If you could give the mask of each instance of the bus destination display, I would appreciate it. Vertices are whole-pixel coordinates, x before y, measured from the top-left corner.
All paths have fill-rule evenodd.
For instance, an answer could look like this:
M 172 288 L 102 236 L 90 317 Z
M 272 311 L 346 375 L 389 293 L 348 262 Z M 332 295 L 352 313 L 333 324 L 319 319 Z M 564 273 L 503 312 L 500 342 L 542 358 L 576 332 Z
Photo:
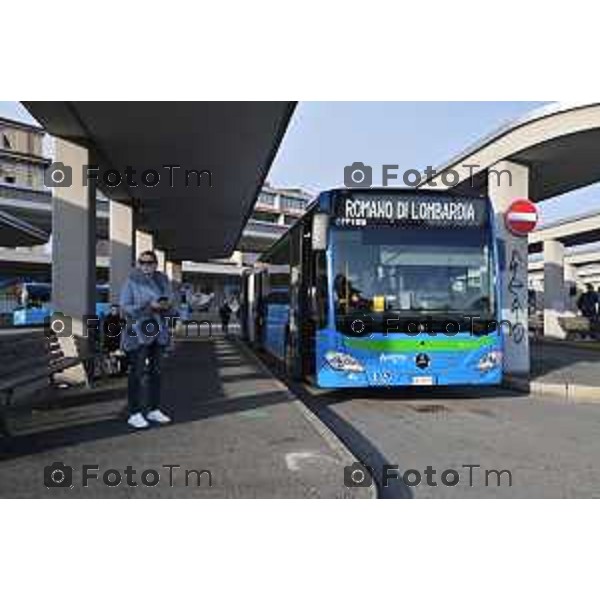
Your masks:
M 421 196 L 403 195 L 363 195 L 357 194 L 337 199 L 334 210 L 336 225 L 341 226 L 361 227 L 372 224 L 381 225 L 399 225 L 452 226 L 482 226 L 485 222 L 485 201 L 475 198 L 469 198 L 428 195 Z

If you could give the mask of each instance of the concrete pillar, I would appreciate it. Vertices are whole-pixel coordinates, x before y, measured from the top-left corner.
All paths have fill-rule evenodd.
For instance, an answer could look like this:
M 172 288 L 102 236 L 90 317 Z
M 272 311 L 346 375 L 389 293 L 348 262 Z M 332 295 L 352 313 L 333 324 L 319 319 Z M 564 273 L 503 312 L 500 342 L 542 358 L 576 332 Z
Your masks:
M 500 275 L 501 281 L 501 318 L 512 323 L 510 335 L 504 326 L 504 371 L 509 381 L 511 377 L 529 377 L 530 364 L 528 330 L 528 301 L 527 292 L 528 270 L 528 251 L 527 236 L 515 236 L 506 229 L 504 216 L 509 205 L 517 198 L 527 198 L 529 194 L 529 168 L 509 161 L 501 161 L 493 166 L 496 173 L 490 173 L 488 179 L 488 192 L 496 216 L 497 234 L 505 249 L 505 261 Z
M 564 315 L 565 309 L 565 291 L 564 268 L 564 247 L 562 243 L 555 240 L 548 240 L 543 242 L 544 262 L 544 335 L 550 337 L 562 339 L 565 337 L 564 331 L 559 324 L 558 317 Z
M 154 250 L 153 235 L 141 230 L 135 230 L 135 259 L 137 259 L 142 252 L 149 250 Z
M 165 272 L 169 279 L 173 282 L 177 284 L 182 283 L 182 266 L 181 262 L 176 262 L 167 260 L 165 264 Z
M 120 292 L 125 281 L 131 270 L 134 260 L 134 246 L 133 209 L 125 204 L 110 200 L 109 230 L 110 248 L 110 290 L 111 302 L 118 303 Z
M 567 262 L 564 262 L 564 273 L 565 283 L 569 285 L 575 285 L 577 282 L 577 266 Z
M 69 187 L 53 187 L 52 235 L 52 304 L 54 309 L 72 317 L 73 333 L 80 336 L 85 332 L 83 317 L 94 313 L 95 307 L 96 265 L 96 191 L 94 185 L 84 186 L 82 180 L 83 165 L 89 164 L 87 149 L 64 140 L 56 139 L 55 160 L 72 169 L 72 182 Z
M 179 315 L 182 320 L 189 320 L 190 316 L 189 306 L 187 311 L 183 312 L 181 311 L 180 300 L 180 295 L 182 280 L 182 267 L 181 262 L 166 260 L 165 263 L 165 267 L 164 271 L 171 283 L 172 289 L 176 299 L 176 303 L 179 311 Z
M 72 332 L 75 337 L 59 337 L 64 354 L 71 357 L 86 349 L 84 334 L 87 335 L 86 317 L 95 314 L 96 278 L 96 190 L 92 180 L 88 186 L 83 185 L 83 166 L 89 163 L 88 150 L 67 140 L 57 139 L 55 146 L 55 161 L 63 163 L 67 169 L 71 168 L 71 184 L 64 187 L 54 187 L 52 191 L 53 200 L 52 215 L 52 304 L 54 312 L 61 312 L 71 319 Z M 80 364 L 64 373 L 65 378 L 77 382 L 86 382 L 85 370 Z M 75 342 L 76 337 L 80 343 Z
M 571 295 L 571 291 L 577 289 L 577 270 L 576 266 L 567 262 L 564 262 L 565 297 L 565 308 L 567 311 L 574 312 L 577 310 L 576 303 L 576 295 Z
M 157 265 L 158 270 L 164 273 L 165 271 L 166 258 L 165 253 L 164 251 L 158 249 L 154 249 L 157 257 L 158 267 Z

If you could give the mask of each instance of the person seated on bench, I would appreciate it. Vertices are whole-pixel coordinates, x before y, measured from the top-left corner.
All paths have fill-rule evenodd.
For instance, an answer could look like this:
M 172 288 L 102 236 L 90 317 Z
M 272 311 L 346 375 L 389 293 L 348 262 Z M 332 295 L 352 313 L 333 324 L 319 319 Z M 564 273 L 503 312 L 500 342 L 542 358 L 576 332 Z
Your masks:
M 103 348 L 108 358 L 109 372 L 112 375 L 123 375 L 126 371 L 126 359 L 121 347 L 121 340 L 126 324 L 120 313 L 120 306 L 112 303 L 109 314 L 103 320 Z

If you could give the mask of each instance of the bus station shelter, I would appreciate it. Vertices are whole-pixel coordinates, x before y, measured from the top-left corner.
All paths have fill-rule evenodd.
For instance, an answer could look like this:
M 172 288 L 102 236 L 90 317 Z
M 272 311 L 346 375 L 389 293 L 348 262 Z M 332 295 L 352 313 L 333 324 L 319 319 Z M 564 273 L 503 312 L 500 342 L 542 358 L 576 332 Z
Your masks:
M 72 317 L 74 335 L 84 334 L 83 316 L 94 313 L 96 249 L 96 195 L 98 186 L 110 200 L 110 279 L 112 295 L 115 299 L 138 253 L 149 248 L 156 250 L 169 276 L 177 280 L 181 275 L 181 261 L 226 257 L 233 252 L 281 141 L 294 108 L 294 102 L 25 102 L 25 107 L 56 140 L 54 163 L 50 168 L 53 190 L 52 231 L 52 279 L 54 308 Z

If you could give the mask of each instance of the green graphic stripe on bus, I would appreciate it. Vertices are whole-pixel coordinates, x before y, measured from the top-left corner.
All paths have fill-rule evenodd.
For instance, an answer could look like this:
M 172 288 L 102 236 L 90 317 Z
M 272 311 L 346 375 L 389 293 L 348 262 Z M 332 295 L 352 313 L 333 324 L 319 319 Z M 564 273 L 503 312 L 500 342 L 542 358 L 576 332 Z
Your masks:
M 433 340 L 411 339 L 397 339 L 379 340 L 355 338 L 347 338 L 345 342 L 347 347 L 364 350 L 381 351 L 446 351 L 473 350 L 491 345 L 496 341 L 490 336 L 484 336 L 480 338 L 460 339 L 449 338 Z

